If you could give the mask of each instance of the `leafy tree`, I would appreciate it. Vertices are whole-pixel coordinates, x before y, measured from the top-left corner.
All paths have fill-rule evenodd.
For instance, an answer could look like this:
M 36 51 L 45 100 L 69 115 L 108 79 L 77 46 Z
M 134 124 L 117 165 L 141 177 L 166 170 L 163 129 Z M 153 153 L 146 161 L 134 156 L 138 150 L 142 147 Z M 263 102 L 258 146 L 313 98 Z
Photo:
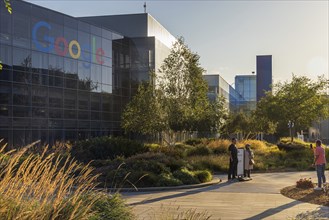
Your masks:
M 329 99 L 327 94 L 326 96 L 326 90 L 329 86 L 329 80 L 319 76 L 318 81 L 315 82 L 308 78 L 303 76 L 295 76 L 294 74 L 291 82 L 279 83 L 273 86 L 274 93 L 267 92 L 264 98 L 257 104 L 257 113 L 273 123 L 278 125 L 276 132 L 279 136 L 286 134 L 288 127 L 288 122 L 291 121 L 297 130 L 304 129 L 311 126 L 313 122 L 322 119 L 328 118 L 329 114 Z M 290 136 L 293 142 L 293 135 Z
M 169 128 L 175 132 L 182 131 L 209 131 L 215 127 L 209 117 L 211 114 L 216 115 L 216 110 L 209 101 L 207 97 L 208 86 L 203 77 L 204 69 L 200 66 L 199 59 L 200 59 L 199 55 L 192 52 L 184 43 L 183 38 L 179 38 L 175 44 L 174 44 L 170 54 L 165 60 L 159 71 L 161 75 L 158 85 L 159 89 L 163 92 L 163 103 L 167 113 Z
M 191 52 L 189 48 L 184 43 L 183 39 L 179 38 L 173 46 L 169 55 L 164 61 L 159 70 L 159 76 L 152 75 L 152 83 L 145 83 L 140 86 L 136 95 L 128 105 L 123 114 L 123 121 L 122 125 L 125 130 L 137 132 L 144 134 L 152 134 L 160 132 L 170 140 L 166 141 L 171 144 L 175 142 L 175 135 L 179 132 L 184 132 L 197 131 L 204 132 L 217 131 L 221 126 L 225 112 L 223 99 L 219 99 L 216 103 L 210 103 L 207 97 L 208 86 L 202 75 L 204 71 L 199 62 L 200 57 L 196 54 Z
M 257 112 L 255 111 L 254 111 L 249 114 L 247 114 L 241 111 L 242 112 L 235 113 L 231 113 L 228 118 L 224 126 L 224 133 L 229 136 L 235 133 L 239 133 L 243 139 L 248 139 L 256 137 L 257 134 L 262 133 L 268 134 L 272 134 L 274 133 L 276 128 L 276 124 L 268 120 Z
M 164 130 L 166 126 L 164 119 L 164 112 L 162 111 L 160 103 L 157 94 L 158 91 L 154 89 L 153 80 L 141 83 L 139 86 L 136 94 L 131 101 L 126 106 L 122 116 L 122 127 L 127 131 L 140 133 L 145 135 L 150 134 L 154 134 L 160 132 Z M 156 75 L 151 74 L 152 79 Z

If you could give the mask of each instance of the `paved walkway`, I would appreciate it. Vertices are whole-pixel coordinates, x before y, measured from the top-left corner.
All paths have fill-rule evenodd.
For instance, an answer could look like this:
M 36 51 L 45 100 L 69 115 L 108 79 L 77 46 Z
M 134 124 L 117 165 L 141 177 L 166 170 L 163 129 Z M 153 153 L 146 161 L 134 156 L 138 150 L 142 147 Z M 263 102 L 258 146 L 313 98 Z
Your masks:
M 195 209 L 199 212 L 207 211 L 208 214 L 211 215 L 211 219 L 233 220 L 234 219 L 278 219 L 278 220 L 294 218 L 297 214 L 317 210 L 329 219 L 329 207 L 326 207 L 304 203 L 290 199 L 281 195 L 279 190 L 285 187 L 293 185 L 301 178 L 312 178 L 315 183 L 316 177 L 314 170 L 313 172 L 299 172 L 277 173 L 253 174 L 253 180 L 244 182 L 226 182 L 226 175 L 219 175 L 218 177 L 223 179 L 222 183 L 204 188 L 180 190 L 161 192 L 143 192 L 125 193 L 123 194 L 129 204 L 133 206 L 133 209 L 139 219 L 164 219 L 159 217 L 163 212 L 165 216 L 170 212 L 177 212 L 190 209 Z M 326 176 L 329 176 L 329 172 L 326 172 Z

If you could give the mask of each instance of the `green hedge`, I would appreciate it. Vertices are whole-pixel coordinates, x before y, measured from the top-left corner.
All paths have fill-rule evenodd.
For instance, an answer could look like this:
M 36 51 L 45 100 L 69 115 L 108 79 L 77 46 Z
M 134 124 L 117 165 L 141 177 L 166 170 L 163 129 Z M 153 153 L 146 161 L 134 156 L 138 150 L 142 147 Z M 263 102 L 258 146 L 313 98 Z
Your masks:
M 77 142 L 77 143 L 72 146 L 71 152 L 74 157 L 79 160 L 84 162 L 88 162 L 92 160 L 98 160 L 113 159 L 119 156 L 129 157 L 136 154 L 142 153 L 147 151 L 147 149 L 142 143 L 134 141 L 119 137 L 110 137 L 104 136 L 106 137 L 99 137 Z

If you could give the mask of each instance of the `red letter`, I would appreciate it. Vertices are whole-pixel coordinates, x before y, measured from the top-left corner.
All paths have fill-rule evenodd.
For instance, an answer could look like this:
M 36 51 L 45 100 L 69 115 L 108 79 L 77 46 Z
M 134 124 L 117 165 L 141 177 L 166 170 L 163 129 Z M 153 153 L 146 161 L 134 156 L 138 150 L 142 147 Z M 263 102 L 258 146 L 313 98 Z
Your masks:
M 96 59 L 99 64 L 103 64 L 105 62 L 101 59 L 101 55 L 102 56 L 105 54 L 102 48 L 98 48 L 96 52 Z
M 57 54 L 61 56 L 65 56 L 67 54 L 68 50 L 68 44 L 65 38 L 63 37 L 58 37 L 55 42 L 55 50 Z M 59 44 L 62 42 L 64 46 L 64 50 L 62 52 L 59 46 Z

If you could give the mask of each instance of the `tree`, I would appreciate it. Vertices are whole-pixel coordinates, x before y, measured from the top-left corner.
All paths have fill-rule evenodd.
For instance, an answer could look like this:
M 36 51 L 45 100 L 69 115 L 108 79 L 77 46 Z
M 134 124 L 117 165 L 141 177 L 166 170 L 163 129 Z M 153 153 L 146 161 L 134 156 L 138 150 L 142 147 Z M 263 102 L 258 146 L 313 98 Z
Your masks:
M 258 112 L 254 111 L 249 114 L 245 114 L 243 111 L 236 113 L 231 113 L 228 118 L 224 126 L 224 133 L 229 136 L 234 133 L 238 133 L 241 135 L 242 139 L 246 139 L 255 138 L 258 134 L 263 133 L 268 134 L 272 134 L 275 132 L 276 124 L 268 120 L 259 114 Z
M 300 77 L 293 75 L 291 82 L 277 83 L 273 88 L 274 93 L 268 92 L 264 98 L 260 100 L 257 106 L 257 113 L 277 125 L 276 133 L 280 136 L 287 133 L 289 121 L 294 124 L 294 128 L 298 130 L 310 127 L 314 121 L 327 118 L 329 117 L 329 99 L 327 94 L 326 96 L 326 90 L 329 86 L 329 80 L 319 76 L 317 83 L 308 78 L 300 75 Z M 290 138 L 293 142 L 293 133 Z
M 184 43 L 183 38 L 179 38 L 175 44 L 174 44 L 170 54 L 165 60 L 159 71 L 161 76 L 158 82 L 158 86 L 161 91 L 163 91 L 163 95 L 162 99 L 167 112 L 169 125 L 170 129 L 176 132 L 181 131 L 191 131 L 210 130 L 211 124 L 207 116 L 213 108 L 207 97 L 208 86 L 203 77 L 204 70 L 200 65 L 199 61 L 200 57 L 189 49 Z
M 183 39 L 179 38 L 173 46 L 169 55 L 164 61 L 159 70 L 159 76 L 152 75 L 151 82 L 140 85 L 136 95 L 127 106 L 123 114 L 123 120 L 122 127 L 127 131 L 132 131 L 144 134 L 152 134 L 160 132 L 167 137 L 165 141 L 170 144 L 174 143 L 176 134 L 182 132 L 188 132 L 195 131 L 204 132 L 217 131 L 223 122 L 221 118 L 225 115 L 224 100 L 220 99 L 215 103 L 210 103 L 207 97 L 208 86 L 202 75 L 204 71 L 199 62 L 200 57 L 196 54 L 191 52 L 189 48 L 184 43 Z
M 129 132 L 135 132 L 143 134 L 143 135 L 152 134 L 163 131 L 167 125 L 164 121 L 164 113 L 161 108 L 158 98 L 157 93 L 158 91 L 154 89 L 153 80 L 141 83 L 139 86 L 136 94 L 131 101 L 126 106 L 122 116 L 122 128 Z M 151 78 L 155 77 L 155 75 L 151 73 Z

